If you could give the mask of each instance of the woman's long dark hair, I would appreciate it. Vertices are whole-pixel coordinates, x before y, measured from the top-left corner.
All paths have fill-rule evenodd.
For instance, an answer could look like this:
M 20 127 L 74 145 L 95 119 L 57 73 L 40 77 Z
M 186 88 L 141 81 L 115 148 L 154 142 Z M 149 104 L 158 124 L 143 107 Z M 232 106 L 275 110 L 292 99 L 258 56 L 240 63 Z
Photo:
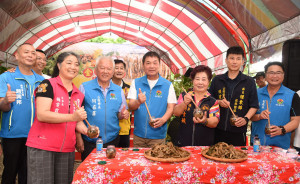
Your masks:
M 59 75 L 59 71 L 58 64 L 62 63 L 65 59 L 67 57 L 71 55 L 75 56 L 77 59 L 80 65 L 80 59 L 78 55 L 73 52 L 64 52 L 60 54 L 57 59 L 52 75 L 52 79 L 53 77 L 57 77 Z

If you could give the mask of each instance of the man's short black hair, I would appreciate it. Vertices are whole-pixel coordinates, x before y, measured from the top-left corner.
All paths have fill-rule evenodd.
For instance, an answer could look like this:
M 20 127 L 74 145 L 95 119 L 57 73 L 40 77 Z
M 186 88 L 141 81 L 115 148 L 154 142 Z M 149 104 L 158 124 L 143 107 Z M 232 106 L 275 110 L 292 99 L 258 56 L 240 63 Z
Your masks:
M 37 49 L 36 48 L 36 52 L 38 52 L 43 53 L 46 57 L 46 54 L 43 50 Z
M 123 63 L 122 64 L 124 65 L 124 69 L 126 69 L 126 65 L 124 61 L 119 59 L 114 59 L 115 64 Z
M 226 56 L 227 59 L 229 55 L 229 54 L 233 54 L 242 55 L 243 59 L 244 57 L 244 49 L 243 51 L 242 47 L 238 46 L 234 46 L 230 47 L 227 51 Z
M 265 73 L 263 72 L 258 72 L 255 76 L 254 78 L 256 79 L 260 77 L 261 75 L 264 79 L 265 77 Z
M 281 67 L 284 73 L 285 71 L 284 65 L 280 62 L 276 61 L 273 62 L 270 62 L 266 65 L 265 65 L 264 69 L 265 67 L 265 73 L 267 73 L 268 68 L 273 65 L 276 65 Z
M 142 63 L 144 64 L 145 61 L 147 57 L 157 57 L 159 61 L 160 64 L 160 57 L 156 52 L 150 51 L 148 52 L 143 56 Z

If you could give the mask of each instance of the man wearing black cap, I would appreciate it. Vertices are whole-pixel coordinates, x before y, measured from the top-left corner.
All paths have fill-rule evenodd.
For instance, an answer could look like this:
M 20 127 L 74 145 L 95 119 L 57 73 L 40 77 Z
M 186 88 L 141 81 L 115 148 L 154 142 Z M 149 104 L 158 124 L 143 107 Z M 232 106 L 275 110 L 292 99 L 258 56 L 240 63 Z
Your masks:
M 256 82 L 256 84 L 257 84 L 259 88 L 265 87 L 266 85 L 265 77 L 265 73 L 263 72 L 258 72 L 254 78 L 255 78 Z

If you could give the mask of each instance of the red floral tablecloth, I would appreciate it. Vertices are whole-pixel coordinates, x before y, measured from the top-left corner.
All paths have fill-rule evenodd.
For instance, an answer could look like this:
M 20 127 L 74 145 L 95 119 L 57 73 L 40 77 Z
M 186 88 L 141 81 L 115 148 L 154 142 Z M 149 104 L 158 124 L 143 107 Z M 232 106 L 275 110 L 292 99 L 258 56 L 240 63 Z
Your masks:
M 201 155 L 201 150 L 205 147 L 185 147 L 185 149 L 190 151 L 192 155 L 188 161 L 177 163 L 166 163 L 150 161 L 143 156 L 145 149 L 141 149 L 137 151 L 130 150 L 124 151 L 118 148 L 116 158 L 112 159 L 107 159 L 104 152 L 100 154 L 96 154 L 95 149 L 77 169 L 73 179 L 73 184 L 92 183 L 203 183 L 277 183 L 296 183 L 300 181 L 300 162 L 287 158 L 286 156 L 277 154 L 272 152 L 266 153 L 254 154 L 251 147 L 247 147 L 248 157 L 247 161 L 239 163 L 225 163 L 217 162 L 207 159 Z M 99 165 L 98 161 L 106 161 L 106 165 Z

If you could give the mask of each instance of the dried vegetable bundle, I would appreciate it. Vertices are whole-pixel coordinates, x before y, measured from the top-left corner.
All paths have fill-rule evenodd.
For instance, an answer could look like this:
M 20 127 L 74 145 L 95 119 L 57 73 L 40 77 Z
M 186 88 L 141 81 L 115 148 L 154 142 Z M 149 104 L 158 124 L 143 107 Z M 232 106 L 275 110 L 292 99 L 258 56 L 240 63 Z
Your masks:
M 190 153 L 187 151 L 178 147 L 174 146 L 173 143 L 169 142 L 166 144 L 157 144 L 150 149 L 145 152 L 147 155 L 158 158 L 184 158 L 190 156 Z
M 233 146 L 234 145 L 228 145 L 228 144 L 224 142 L 220 142 L 210 147 L 206 153 L 206 155 L 218 158 L 235 159 L 239 159 L 247 157 L 247 153 L 244 152 L 240 150 L 235 149 Z

